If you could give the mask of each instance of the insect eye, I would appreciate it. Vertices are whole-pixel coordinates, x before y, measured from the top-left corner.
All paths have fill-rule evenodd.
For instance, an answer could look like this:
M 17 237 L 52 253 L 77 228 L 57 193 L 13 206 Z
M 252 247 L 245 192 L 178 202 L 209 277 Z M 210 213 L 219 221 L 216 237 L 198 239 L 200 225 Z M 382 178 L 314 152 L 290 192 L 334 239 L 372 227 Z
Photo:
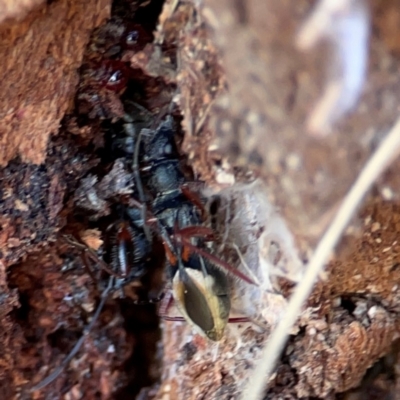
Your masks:
M 140 25 L 135 24 L 131 24 L 127 28 L 124 35 L 123 34 L 121 45 L 128 49 L 136 51 L 141 49 L 148 43 L 152 40 L 152 35 L 145 29 Z
M 122 79 L 122 72 L 120 71 L 115 71 L 111 76 L 108 81 L 109 84 L 114 84 L 118 82 Z
M 126 37 L 126 44 L 129 45 L 133 45 L 137 43 L 139 39 L 139 33 L 137 30 L 133 30 L 128 33 Z
M 126 86 L 128 78 L 129 71 L 127 66 L 122 62 L 114 60 L 107 60 L 102 63 L 100 70 L 100 81 L 107 89 L 118 92 Z

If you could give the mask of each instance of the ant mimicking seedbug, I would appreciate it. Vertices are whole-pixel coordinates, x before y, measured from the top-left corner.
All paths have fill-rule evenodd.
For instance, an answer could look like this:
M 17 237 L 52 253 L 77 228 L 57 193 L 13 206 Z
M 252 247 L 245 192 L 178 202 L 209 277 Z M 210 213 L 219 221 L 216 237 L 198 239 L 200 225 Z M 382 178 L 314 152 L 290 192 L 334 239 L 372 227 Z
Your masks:
M 214 233 L 212 229 L 203 226 L 205 211 L 200 197 L 189 189 L 175 141 L 174 121 L 168 116 L 154 131 L 144 131 L 142 142 L 139 134 L 132 153 L 132 146 L 126 151 L 133 156 L 133 165 L 142 170 L 137 184 L 147 190 L 141 199 L 142 203 L 131 199 L 132 207 L 127 210 L 133 219 L 138 219 L 141 214 L 143 224 L 150 222 L 163 241 L 167 262 L 167 274 L 172 286 L 172 295 L 185 319 L 211 340 L 221 340 L 230 312 L 229 284 L 226 273 L 230 273 L 251 284 L 255 283 L 243 273 L 207 251 L 205 246 L 206 242 L 214 240 Z M 144 202 L 146 193 L 151 200 Z
M 159 308 L 162 319 L 176 321 L 185 320 L 210 340 L 217 341 L 222 338 L 230 313 L 230 286 L 227 275 L 231 274 L 251 284 L 256 283 L 242 272 L 208 251 L 207 244 L 215 240 L 215 231 L 204 225 L 205 211 L 200 197 L 189 189 L 176 143 L 174 121 L 169 115 L 155 130 L 143 128 L 138 132 L 128 116 L 122 124 L 123 132 L 112 138 L 123 153 L 127 165 L 135 179 L 135 195 L 122 198 L 115 208 L 119 218 L 105 231 L 111 233 L 105 243 L 108 250 L 104 259 L 77 239 L 67 238 L 68 242 L 81 250 L 83 262 L 90 270 L 89 261 L 97 265 L 108 274 L 107 284 L 101 296 L 99 304 L 91 321 L 84 331 L 83 335 L 60 366 L 31 390 L 39 390 L 55 380 L 78 351 L 98 318 L 108 296 L 113 292 L 125 293 L 128 286 L 133 285 L 133 299 L 136 304 L 161 300 L 165 279 L 168 283 L 172 296 L 167 296 Z M 165 314 L 171 297 L 184 317 L 169 317 Z M 233 322 L 248 322 L 248 318 L 235 318 Z

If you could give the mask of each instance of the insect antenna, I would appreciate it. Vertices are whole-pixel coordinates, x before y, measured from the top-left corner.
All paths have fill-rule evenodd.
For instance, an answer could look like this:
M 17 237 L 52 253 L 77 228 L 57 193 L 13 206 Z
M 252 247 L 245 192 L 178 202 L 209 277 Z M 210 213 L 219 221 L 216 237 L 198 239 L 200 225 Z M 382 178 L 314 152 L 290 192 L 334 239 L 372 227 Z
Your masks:
M 143 129 L 141 129 L 138 134 L 137 140 L 135 146 L 133 157 L 133 163 L 132 167 L 135 180 L 138 192 L 140 202 L 142 203 L 141 214 L 143 221 L 143 229 L 145 233 L 147 240 L 151 242 L 152 239 L 150 230 L 146 223 L 147 209 L 145 200 L 144 191 L 140 175 L 139 162 L 139 157 L 140 145 Z
M 85 339 L 91 331 L 94 325 L 98 319 L 110 292 L 112 290 L 114 282 L 114 277 L 110 276 L 107 287 L 102 293 L 100 302 L 95 312 L 91 321 L 85 328 L 81 337 L 74 346 L 68 355 L 62 362 L 50 375 L 45 378 L 40 382 L 30 389 L 30 392 L 40 390 L 48 385 L 58 378 L 59 376 L 73 358 L 79 351 L 83 344 Z
M 174 235 L 175 239 L 194 253 L 199 255 L 207 259 L 214 264 L 219 267 L 223 269 L 242 280 L 258 287 L 258 284 L 246 275 L 239 270 L 235 268 L 228 263 L 202 249 L 197 246 L 192 244 L 189 240 L 185 238 L 180 235 Z

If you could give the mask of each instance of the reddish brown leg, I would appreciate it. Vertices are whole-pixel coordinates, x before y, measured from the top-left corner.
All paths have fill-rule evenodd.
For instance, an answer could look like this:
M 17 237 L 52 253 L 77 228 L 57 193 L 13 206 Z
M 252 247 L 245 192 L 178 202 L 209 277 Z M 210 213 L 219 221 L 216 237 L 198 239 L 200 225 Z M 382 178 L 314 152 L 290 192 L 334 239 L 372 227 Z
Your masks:
M 176 265 L 177 261 L 177 257 L 175 255 L 172 251 L 170 247 L 167 243 L 163 242 L 164 247 L 165 251 L 165 254 L 168 261 L 171 265 Z
M 168 311 L 173 303 L 174 299 L 171 291 L 170 289 L 165 295 L 158 309 L 158 313 L 159 317 L 166 321 L 180 322 L 184 322 L 186 321 L 183 317 L 179 316 L 168 316 Z
M 243 273 L 229 264 L 215 256 L 200 248 L 192 244 L 189 239 L 193 237 L 202 237 L 207 236 L 209 237 L 213 235 L 213 231 L 211 228 L 200 226 L 191 226 L 179 229 L 175 226 L 175 231 L 173 237 L 177 242 L 184 246 L 184 249 L 200 255 L 219 266 L 225 269 L 229 272 L 241 279 L 251 284 L 258 285 L 253 280 Z
M 171 322 L 186 322 L 185 318 L 184 317 L 174 316 L 176 317 L 169 316 L 166 316 L 162 317 L 163 320 Z
M 233 275 L 248 283 L 258 286 L 256 282 L 255 282 L 250 278 L 246 275 L 237 269 L 233 267 L 228 263 L 211 254 L 204 250 L 194 245 L 187 239 L 183 237 L 178 237 L 181 244 L 189 248 L 192 252 L 202 256 L 221 268 L 223 268 Z
M 171 291 L 169 290 L 164 296 L 158 308 L 158 314 L 161 318 L 165 316 L 167 314 L 168 310 L 173 302 L 173 296 Z
M 206 239 L 206 240 L 210 240 L 214 238 L 214 231 L 210 228 L 203 226 L 199 226 L 195 225 L 193 226 L 189 226 L 182 228 L 175 229 L 174 234 L 176 236 L 180 236 L 190 238 L 196 237 L 200 237 Z
M 249 318 L 245 317 L 233 317 L 228 319 L 228 323 L 237 323 L 252 322 Z
M 172 292 L 169 290 L 165 295 L 161 302 L 159 307 L 158 309 L 158 313 L 159 317 L 166 321 L 177 322 L 184 322 L 186 321 L 184 317 L 180 316 L 168 316 L 168 311 L 173 303 L 174 299 L 173 298 Z M 228 323 L 238 323 L 251 322 L 250 318 L 244 317 L 234 317 L 228 319 Z
M 189 248 L 185 246 L 184 245 L 181 251 L 181 257 L 182 261 L 187 262 L 189 260 L 191 252 Z
M 250 323 L 252 322 L 249 318 L 245 317 L 237 317 L 233 318 L 229 318 L 228 320 L 228 323 Z M 175 317 L 169 316 L 165 316 L 164 315 L 163 320 L 171 322 L 183 322 L 187 321 L 182 317 L 176 316 Z
M 134 253 L 133 242 L 133 238 L 130 230 L 129 225 L 126 221 L 119 223 L 116 239 L 116 260 L 114 260 L 117 264 L 122 278 L 126 278 L 129 274 L 131 267 L 130 263 L 131 261 L 132 253 Z
M 181 187 L 181 191 L 184 196 L 190 201 L 200 210 L 203 221 L 206 219 L 207 213 L 202 202 L 200 197 L 187 186 L 187 185 L 183 184 Z

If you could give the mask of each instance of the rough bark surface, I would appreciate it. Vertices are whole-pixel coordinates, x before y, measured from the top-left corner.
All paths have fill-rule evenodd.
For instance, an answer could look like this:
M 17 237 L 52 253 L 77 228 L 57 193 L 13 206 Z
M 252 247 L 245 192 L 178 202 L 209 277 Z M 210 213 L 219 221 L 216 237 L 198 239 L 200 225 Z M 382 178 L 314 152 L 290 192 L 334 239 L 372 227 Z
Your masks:
M 92 0 L 90 1 L 57 1 L 37 8 L 20 21 L 6 21 L 0 27 L 0 56 L 3 61 L 2 95 L 0 101 L 0 165 L 4 165 L 18 155 L 23 161 L 39 164 L 45 160 L 47 143 L 50 135 L 58 132 L 61 119 L 71 105 L 79 79 L 78 70 L 82 62 L 83 54 L 92 30 L 107 18 L 110 12 L 110 0 Z

